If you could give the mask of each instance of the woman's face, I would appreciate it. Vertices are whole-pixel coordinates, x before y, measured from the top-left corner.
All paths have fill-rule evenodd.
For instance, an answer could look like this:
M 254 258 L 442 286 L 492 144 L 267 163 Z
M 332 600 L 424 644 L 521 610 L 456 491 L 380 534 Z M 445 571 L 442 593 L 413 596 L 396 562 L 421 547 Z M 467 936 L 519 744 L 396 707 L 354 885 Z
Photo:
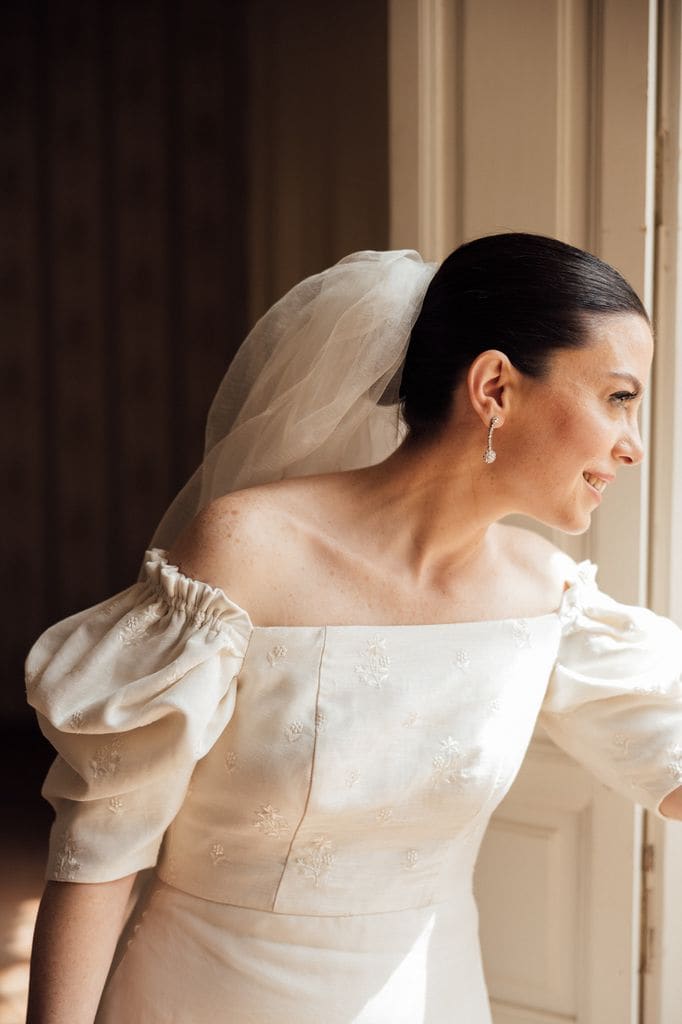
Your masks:
M 582 533 L 590 526 L 591 514 L 603 499 L 585 479 L 586 472 L 612 481 L 623 467 L 639 464 L 644 456 L 638 421 L 643 389 L 647 386 L 653 354 L 653 339 L 649 325 L 637 314 L 615 314 L 593 319 L 587 347 L 555 350 L 549 377 L 541 381 L 523 377 L 521 414 L 510 418 L 509 451 L 519 454 L 508 478 L 518 506 L 538 521 L 572 534 Z M 500 459 L 504 457 L 502 438 L 499 438 Z M 498 438 L 493 433 L 493 448 Z

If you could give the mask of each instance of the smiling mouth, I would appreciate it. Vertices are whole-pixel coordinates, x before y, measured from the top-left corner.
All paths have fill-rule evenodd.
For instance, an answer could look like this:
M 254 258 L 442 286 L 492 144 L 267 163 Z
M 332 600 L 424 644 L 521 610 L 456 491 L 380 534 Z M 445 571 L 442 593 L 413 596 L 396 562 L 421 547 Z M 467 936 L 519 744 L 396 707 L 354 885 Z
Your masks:
M 607 481 L 584 472 L 583 473 L 583 477 L 590 487 L 600 494 L 604 491 L 607 485 Z

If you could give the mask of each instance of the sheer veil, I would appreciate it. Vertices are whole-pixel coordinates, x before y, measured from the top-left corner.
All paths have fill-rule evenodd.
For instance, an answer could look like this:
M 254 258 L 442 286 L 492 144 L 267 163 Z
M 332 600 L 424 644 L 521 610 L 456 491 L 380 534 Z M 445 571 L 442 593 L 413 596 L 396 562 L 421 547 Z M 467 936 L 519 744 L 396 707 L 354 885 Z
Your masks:
M 282 478 L 366 466 L 383 460 L 401 443 L 407 431 L 398 402 L 400 379 L 410 333 L 438 264 L 425 262 L 415 250 L 355 252 L 322 272 L 306 278 L 290 290 L 259 319 L 240 346 L 218 388 L 207 417 L 203 460 L 166 510 L 147 546 L 167 549 L 197 512 L 214 498 L 245 487 Z

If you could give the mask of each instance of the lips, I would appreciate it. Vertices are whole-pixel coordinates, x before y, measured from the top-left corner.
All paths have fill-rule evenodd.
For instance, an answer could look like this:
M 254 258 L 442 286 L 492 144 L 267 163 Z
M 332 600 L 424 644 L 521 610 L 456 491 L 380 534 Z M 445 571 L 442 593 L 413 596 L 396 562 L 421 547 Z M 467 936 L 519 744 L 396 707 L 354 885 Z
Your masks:
M 600 475 L 590 473 L 589 471 L 583 471 L 583 477 L 587 483 L 601 494 L 604 491 L 607 484 L 612 477 L 606 478 Z

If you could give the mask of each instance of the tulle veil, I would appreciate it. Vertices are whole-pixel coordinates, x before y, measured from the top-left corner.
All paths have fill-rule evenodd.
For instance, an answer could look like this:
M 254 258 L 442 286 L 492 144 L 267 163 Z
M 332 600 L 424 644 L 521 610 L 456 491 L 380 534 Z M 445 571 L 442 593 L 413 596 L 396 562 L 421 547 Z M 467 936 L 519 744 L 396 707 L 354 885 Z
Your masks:
M 238 349 L 213 398 L 207 418 L 203 460 L 164 512 L 148 546 L 168 549 L 189 521 L 214 498 L 252 485 L 288 477 L 368 466 L 384 459 L 402 442 L 408 429 L 402 418 L 397 393 L 410 334 L 437 264 L 424 261 L 414 249 L 384 251 L 366 250 L 352 253 L 324 271 L 302 280 L 276 302 L 256 323 Z

